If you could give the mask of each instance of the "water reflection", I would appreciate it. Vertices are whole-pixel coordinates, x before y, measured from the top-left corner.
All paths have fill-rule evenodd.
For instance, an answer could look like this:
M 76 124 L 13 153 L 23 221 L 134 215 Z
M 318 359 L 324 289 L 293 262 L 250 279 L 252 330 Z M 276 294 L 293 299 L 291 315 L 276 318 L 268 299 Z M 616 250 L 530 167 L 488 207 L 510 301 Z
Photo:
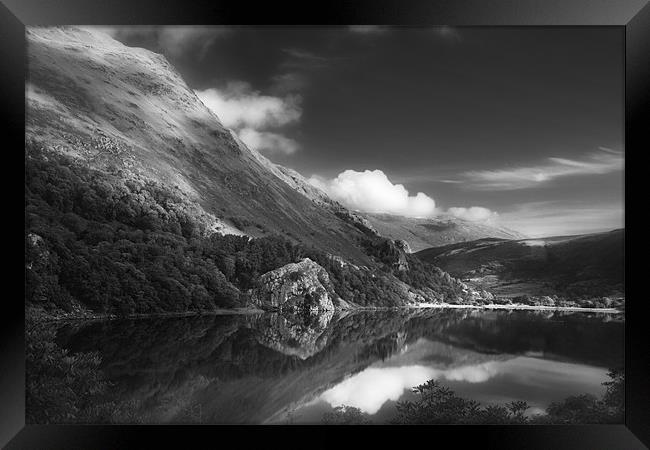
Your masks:
M 320 402 L 326 402 L 330 408 L 344 405 L 355 407 L 368 414 L 374 415 L 388 402 L 401 400 L 410 397 L 411 388 L 432 379 L 441 381 L 444 385 L 451 386 L 458 393 L 486 403 L 504 403 L 525 398 L 531 406 L 531 413 L 539 413 L 552 401 L 556 401 L 577 393 L 587 393 L 599 396 L 605 391 L 601 383 L 607 379 L 607 369 L 580 364 L 545 360 L 537 358 L 511 356 L 502 358 L 476 364 L 441 369 L 435 362 L 428 365 L 394 365 L 394 361 L 374 365 L 350 377 L 326 391 L 314 402 L 306 406 L 312 407 Z M 434 357 L 423 362 L 435 361 Z M 481 386 L 469 386 L 473 384 L 481 384 Z
M 133 417 L 147 423 L 260 423 L 319 422 L 323 412 L 342 404 L 358 407 L 370 414 L 388 418 L 396 401 L 408 397 L 411 387 L 433 378 L 440 380 L 460 394 L 485 402 L 525 399 L 541 409 L 551 402 L 569 395 L 599 390 L 607 369 L 621 364 L 623 353 L 623 317 L 578 313 L 539 314 L 523 311 L 423 310 L 417 311 L 361 312 L 313 317 L 285 317 L 274 314 L 215 316 L 166 319 L 115 321 L 66 326 L 59 330 L 59 343 L 73 351 L 99 351 L 103 358 L 102 369 L 115 385 L 115 398 L 133 405 Z
M 402 397 L 406 391 L 430 379 L 462 381 L 474 383 L 484 382 L 496 374 L 498 370 L 498 364 L 493 362 L 445 370 L 440 370 L 433 367 L 419 365 L 396 367 L 372 367 L 364 370 L 323 393 L 320 398 L 333 406 L 345 405 L 356 407 L 369 414 L 374 414 L 389 400 L 396 401 Z
M 261 344 L 289 356 L 296 356 L 303 360 L 309 358 L 323 349 L 327 342 L 326 336 L 324 334 L 334 315 L 333 311 L 325 311 L 318 315 L 290 316 L 275 314 L 264 315 L 255 328 L 257 332 L 256 337 Z

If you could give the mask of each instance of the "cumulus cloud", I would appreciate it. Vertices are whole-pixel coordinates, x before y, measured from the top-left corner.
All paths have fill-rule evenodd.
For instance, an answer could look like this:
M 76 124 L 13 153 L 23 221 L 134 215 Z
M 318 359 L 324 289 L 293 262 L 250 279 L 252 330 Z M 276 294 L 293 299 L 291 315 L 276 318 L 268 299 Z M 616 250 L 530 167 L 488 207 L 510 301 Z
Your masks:
M 402 184 L 393 184 L 381 170 L 366 170 L 362 172 L 351 170 L 346 170 L 330 181 L 314 176 L 309 180 L 311 184 L 323 190 L 333 199 L 354 210 L 377 213 L 386 213 L 414 217 L 430 217 L 435 215 L 435 200 L 420 191 L 415 196 L 409 195 L 408 191 Z
M 186 55 L 197 55 L 200 59 L 214 42 L 220 37 L 230 33 L 230 28 L 222 26 L 100 26 L 88 28 L 95 28 L 128 45 L 141 43 L 154 44 L 161 53 L 175 57 Z
M 223 125 L 234 130 L 242 141 L 252 148 L 258 150 L 286 154 L 294 153 L 298 148 L 297 142 L 275 131 L 268 131 L 298 122 L 302 114 L 300 103 L 301 98 L 297 95 L 290 95 L 283 97 L 264 95 L 252 89 L 247 83 L 238 82 L 228 84 L 224 89 L 212 88 L 194 91 L 200 100 L 219 118 Z
M 453 216 L 463 220 L 475 222 L 493 222 L 497 220 L 499 214 L 483 207 L 473 206 L 468 208 L 464 207 L 452 207 L 448 208 L 447 213 Z
M 443 212 L 454 217 L 467 221 L 489 223 L 495 223 L 499 217 L 497 213 L 487 208 L 478 206 L 464 207 L 451 207 L 444 211 L 436 208 L 435 200 L 430 196 L 420 192 L 412 196 L 403 184 L 393 184 L 382 170 L 366 170 L 362 172 L 351 170 L 344 170 L 336 178 L 329 180 L 313 175 L 308 182 L 324 191 L 333 199 L 354 210 L 375 213 L 385 213 L 410 217 L 426 218 L 435 216 Z
M 212 88 L 194 91 L 203 103 L 219 117 L 224 126 L 231 128 L 247 127 L 256 129 L 261 128 L 283 126 L 297 121 L 301 118 L 300 98 L 296 96 L 290 96 L 283 98 L 265 95 L 251 89 L 249 84 L 239 82 L 230 84 L 224 89 Z
M 471 171 L 464 174 L 467 180 L 466 186 L 476 189 L 495 190 L 511 190 L 535 187 L 545 184 L 559 177 L 604 174 L 624 169 L 624 156 L 622 152 L 601 147 L 598 151 L 592 152 L 580 160 L 554 157 L 548 158 L 544 163 L 534 166 L 517 167 L 495 170 Z
M 264 152 L 288 154 L 293 154 L 299 147 L 298 143 L 294 140 L 277 133 L 260 131 L 250 128 L 239 129 L 238 136 L 249 148 L 259 151 Z

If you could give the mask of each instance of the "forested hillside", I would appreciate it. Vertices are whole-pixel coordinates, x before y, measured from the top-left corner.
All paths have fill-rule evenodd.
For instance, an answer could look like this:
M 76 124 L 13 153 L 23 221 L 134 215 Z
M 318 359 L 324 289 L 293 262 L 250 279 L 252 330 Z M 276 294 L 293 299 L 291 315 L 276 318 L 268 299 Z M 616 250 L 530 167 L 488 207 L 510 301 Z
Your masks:
M 204 311 L 248 305 L 249 293 L 261 274 L 308 256 L 327 270 L 337 293 L 346 302 L 361 306 L 399 306 L 408 301 L 410 291 L 417 292 L 431 300 L 462 301 L 464 294 L 459 283 L 437 268 L 408 255 L 409 270 L 400 270 L 393 264 L 399 253 L 389 240 L 377 237 L 361 238 L 358 243 L 372 261 L 369 266 L 356 266 L 342 261 L 313 246 L 293 243 L 277 235 L 252 239 L 247 236 L 223 235 L 210 229 L 210 220 L 197 212 L 196 207 L 181 194 L 149 179 L 123 179 L 118 175 L 88 168 L 65 156 L 47 152 L 35 144 L 29 144 L 26 155 L 26 300 L 29 306 L 51 311 L 81 312 L 88 311 L 121 315 L 165 312 Z

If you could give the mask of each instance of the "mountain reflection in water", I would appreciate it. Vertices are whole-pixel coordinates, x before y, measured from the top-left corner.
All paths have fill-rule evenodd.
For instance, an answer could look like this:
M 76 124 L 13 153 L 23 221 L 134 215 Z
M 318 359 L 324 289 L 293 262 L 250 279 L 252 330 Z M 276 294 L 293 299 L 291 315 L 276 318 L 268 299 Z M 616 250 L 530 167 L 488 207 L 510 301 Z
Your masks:
M 204 316 L 180 318 L 125 320 L 66 325 L 59 329 L 58 343 L 72 351 L 98 351 L 102 357 L 102 369 L 115 386 L 116 399 L 134 404 L 134 417 L 146 423 L 319 423 L 323 413 L 339 405 L 355 406 L 379 420 L 390 419 L 396 401 L 410 397 L 410 388 L 429 379 L 437 379 L 463 396 L 489 404 L 521 399 L 530 402 L 533 412 L 543 410 L 549 403 L 577 393 L 602 394 L 608 368 L 623 365 L 623 316 L 581 313 L 439 309 L 341 313 L 317 317 L 287 317 L 276 314 Z

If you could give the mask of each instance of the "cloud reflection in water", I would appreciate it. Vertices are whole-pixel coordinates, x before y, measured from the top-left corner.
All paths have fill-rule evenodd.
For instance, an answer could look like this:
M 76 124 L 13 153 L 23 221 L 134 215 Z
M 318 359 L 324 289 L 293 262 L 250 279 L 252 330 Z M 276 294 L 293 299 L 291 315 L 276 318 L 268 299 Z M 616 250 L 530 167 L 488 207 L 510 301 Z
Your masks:
M 405 391 L 430 379 L 457 381 L 462 381 L 472 383 L 480 383 L 486 381 L 498 373 L 499 361 L 485 363 L 442 370 L 420 365 L 416 365 L 397 367 L 371 367 L 345 380 L 322 394 L 321 399 L 333 406 L 345 405 L 356 407 L 369 414 L 375 414 L 387 400 L 396 401 L 403 395 Z
M 532 408 L 529 412 L 541 413 L 546 403 L 581 393 L 602 394 L 603 388 L 601 383 L 607 379 L 606 375 L 607 369 L 579 364 L 520 356 L 504 360 L 489 361 L 477 364 L 441 369 L 415 363 L 401 366 L 389 366 L 385 365 L 370 367 L 346 379 L 321 395 L 320 399 L 333 407 L 344 405 L 356 407 L 371 415 L 376 414 L 387 401 L 398 401 L 410 389 L 431 379 L 456 383 L 465 383 L 464 388 L 457 384 L 453 388 L 458 394 L 484 402 L 493 403 L 501 403 L 514 400 L 527 400 Z M 486 383 L 482 388 L 470 387 L 480 383 Z

